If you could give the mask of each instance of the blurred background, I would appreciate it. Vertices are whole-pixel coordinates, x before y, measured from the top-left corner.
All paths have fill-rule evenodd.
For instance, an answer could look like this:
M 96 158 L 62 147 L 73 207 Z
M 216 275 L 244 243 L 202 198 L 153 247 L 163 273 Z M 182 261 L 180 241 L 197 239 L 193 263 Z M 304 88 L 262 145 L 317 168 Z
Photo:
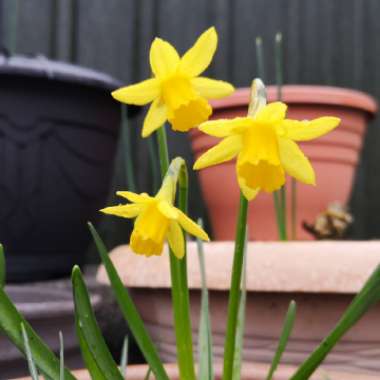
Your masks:
M 219 34 L 219 45 L 215 59 L 206 75 L 230 81 L 237 86 L 247 86 L 257 72 L 255 62 L 255 37 L 262 36 L 264 45 L 266 83 L 274 83 L 273 39 L 277 31 L 283 32 L 284 50 L 284 71 L 285 83 L 306 84 L 322 84 L 354 88 L 368 92 L 376 97 L 380 94 L 380 46 L 376 37 L 380 31 L 378 19 L 380 4 L 377 0 L 211 0 L 207 1 L 199 0 L 186 1 L 174 0 L 157 1 L 149 0 L 130 1 L 124 0 L 40 0 L 18 1 L 17 32 L 15 36 L 9 36 L 9 24 L 15 21 L 10 16 L 15 0 L 2 0 L 0 9 L 2 22 L 0 31 L 1 45 L 13 38 L 16 52 L 23 54 L 42 54 L 54 59 L 72 62 L 108 73 L 126 84 L 141 80 L 149 76 L 148 53 L 152 39 L 158 35 L 171 41 L 181 52 L 185 51 L 199 34 L 211 25 L 215 25 Z M 378 147 L 380 132 L 377 124 L 373 122 L 369 129 L 352 197 L 351 206 L 356 219 L 350 236 L 359 239 L 377 238 L 380 233 L 380 182 L 377 170 L 380 154 Z M 146 142 L 138 138 L 141 122 L 140 118 L 133 120 L 132 136 L 133 160 L 139 190 L 144 192 L 149 186 L 150 170 Z M 170 134 L 171 154 L 181 154 L 191 159 L 191 150 L 185 134 Z M 194 179 L 190 211 L 195 216 L 204 215 L 200 193 Z M 113 236 L 114 244 L 120 242 L 119 238 Z M 118 185 L 124 180 L 118 178 Z M 120 177 L 122 170 L 118 164 Z

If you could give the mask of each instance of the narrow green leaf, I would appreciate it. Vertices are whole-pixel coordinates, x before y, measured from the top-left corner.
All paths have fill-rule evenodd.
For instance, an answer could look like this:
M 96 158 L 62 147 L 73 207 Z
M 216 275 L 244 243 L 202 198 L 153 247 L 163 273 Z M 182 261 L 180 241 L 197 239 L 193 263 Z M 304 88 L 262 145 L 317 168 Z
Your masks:
M 135 339 L 148 364 L 155 375 L 157 380 L 170 380 L 159 357 L 156 349 L 133 302 L 127 290 L 124 286 L 112 262 L 108 256 L 107 250 L 103 242 L 92 224 L 88 223 L 92 235 L 104 266 L 107 272 L 115 297 L 126 321 L 127 321 Z
M 290 380 L 301 380 L 308 379 L 322 362 L 329 353 L 346 332 L 359 321 L 362 316 L 366 313 L 368 309 L 380 300 L 380 264 L 370 277 L 344 313 L 337 325 L 315 350 L 302 364 L 291 378 Z
M 83 360 L 92 380 L 107 380 L 107 378 L 103 375 L 94 358 L 90 350 L 87 342 L 79 325 L 77 316 L 75 319 L 75 323 L 77 335 L 82 355 Z
M 65 380 L 64 377 L 64 342 L 63 335 L 61 331 L 59 331 L 60 352 L 60 375 L 59 379 L 61 380 Z
M 236 330 L 236 339 L 233 368 L 232 380 L 240 380 L 241 376 L 241 367 L 243 351 L 244 341 L 244 334 L 246 307 L 246 277 L 247 255 L 248 228 L 247 225 L 244 244 L 243 259 L 243 270 L 241 284 L 240 300 L 239 305 L 238 316 Z
M 25 356 L 26 354 L 23 337 L 20 327 L 22 323 L 27 333 L 30 348 L 35 364 L 45 377 L 52 379 L 59 379 L 60 367 L 59 360 L 48 347 L 34 331 L 27 321 L 23 318 L 7 295 L 4 290 L 0 286 L 0 327 L 2 331 Z M 65 380 L 75 380 L 75 377 L 67 370 L 65 370 Z
M 296 304 L 294 300 L 292 300 L 289 305 L 287 313 L 285 319 L 282 332 L 280 338 L 279 343 L 270 368 L 269 372 L 267 376 L 267 380 L 272 380 L 274 374 L 280 362 L 282 356 L 284 352 L 294 324 L 296 313 Z
M 149 380 L 150 376 L 152 371 L 151 372 L 151 368 L 149 368 L 145 377 L 144 380 Z
M 120 366 L 120 370 L 123 377 L 124 378 L 126 377 L 128 360 L 128 354 L 129 342 L 128 335 L 126 335 L 124 339 L 123 344 L 121 355 Z
M 32 380 L 39 380 L 38 372 L 37 371 L 33 358 L 29 343 L 29 339 L 24 325 L 25 324 L 21 323 L 21 329 L 23 337 L 24 345 L 28 364 L 29 372 L 32 378 Z
M 120 373 L 119 369 L 112 356 L 108 348 L 97 323 L 95 317 L 91 304 L 87 289 L 85 284 L 79 267 L 75 266 L 72 272 L 72 279 L 74 299 L 76 317 L 78 321 L 78 326 L 83 335 L 84 339 L 87 343 L 88 348 L 100 371 L 109 380 L 121 380 L 123 379 Z
M 197 238 L 197 246 L 200 269 L 202 290 L 201 293 L 201 311 L 199 327 L 198 346 L 198 380 L 214 380 L 213 358 L 212 341 L 212 335 L 210 318 L 209 307 L 209 300 L 206 276 L 203 241 Z M 203 229 L 203 224 L 202 219 L 198 219 L 198 223 Z
M 0 244 L 0 288 L 2 288 L 5 286 L 6 278 L 6 264 L 3 246 L 4 245 Z

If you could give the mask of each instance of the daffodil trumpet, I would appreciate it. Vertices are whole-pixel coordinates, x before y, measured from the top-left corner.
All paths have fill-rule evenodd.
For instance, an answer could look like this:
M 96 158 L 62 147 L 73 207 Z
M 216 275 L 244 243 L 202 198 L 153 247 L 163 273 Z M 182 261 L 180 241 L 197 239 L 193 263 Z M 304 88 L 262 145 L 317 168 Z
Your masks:
M 232 84 L 222 81 L 199 76 L 210 64 L 217 48 L 218 38 L 215 28 L 211 27 L 202 34 L 191 48 L 181 57 L 173 46 L 168 42 L 156 37 L 151 46 L 150 53 L 150 65 L 154 77 L 138 83 L 115 90 L 111 95 L 117 100 L 126 104 L 143 105 L 152 103 L 145 118 L 142 131 L 142 137 L 147 137 L 153 132 L 158 129 L 168 120 L 174 130 L 184 132 L 197 126 L 208 119 L 212 112 L 212 108 L 208 102 L 209 99 L 221 98 L 231 94 L 234 90 Z

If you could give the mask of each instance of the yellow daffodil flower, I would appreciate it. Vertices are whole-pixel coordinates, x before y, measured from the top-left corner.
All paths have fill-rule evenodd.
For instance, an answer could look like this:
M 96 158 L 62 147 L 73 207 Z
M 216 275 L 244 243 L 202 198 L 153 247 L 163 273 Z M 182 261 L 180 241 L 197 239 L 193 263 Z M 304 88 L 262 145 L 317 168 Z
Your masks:
M 185 132 L 208 119 L 212 111 L 207 99 L 221 98 L 231 94 L 234 90 L 233 86 L 226 82 L 199 76 L 209 65 L 216 50 L 218 37 L 215 28 L 211 27 L 201 35 L 193 46 L 181 57 L 170 43 L 159 38 L 153 41 L 150 51 L 150 64 L 154 77 L 136 84 L 121 88 L 111 93 L 116 100 L 124 103 L 138 105 L 143 105 L 153 102 L 145 118 L 141 136 L 146 137 L 164 124 L 167 120 L 171 123 L 173 130 Z
M 306 141 L 322 136 L 337 127 L 340 122 L 339 118 L 327 116 L 308 121 L 306 120 L 301 121 L 286 119 L 287 105 L 281 102 L 275 102 L 267 105 L 262 105 L 256 108 L 255 112 L 249 113 L 247 117 L 239 117 L 232 119 L 224 119 L 205 122 L 199 126 L 200 130 L 209 135 L 222 138 L 222 141 L 202 155 L 196 162 L 194 166 L 196 170 L 218 164 L 232 159 L 237 156 L 236 172 L 240 189 L 248 200 L 252 200 L 260 190 L 267 192 L 272 192 L 284 186 L 286 173 L 303 183 L 315 185 L 315 173 L 308 159 L 297 145 L 296 141 Z
M 184 236 L 181 227 L 189 233 L 203 240 L 210 240 L 207 234 L 201 227 L 173 205 L 174 192 L 173 187 L 175 186 L 169 177 L 164 183 L 162 187 L 154 198 L 145 193 L 138 194 L 127 191 L 120 191 L 116 194 L 132 202 L 131 204 L 121 205 L 105 208 L 101 210 L 104 213 L 118 216 L 126 218 L 136 218 L 133 231 L 130 240 L 130 247 L 135 253 L 149 256 L 162 254 L 164 243 L 166 239 L 175 256 L 180 259 L 184 256 L 185 248 Z

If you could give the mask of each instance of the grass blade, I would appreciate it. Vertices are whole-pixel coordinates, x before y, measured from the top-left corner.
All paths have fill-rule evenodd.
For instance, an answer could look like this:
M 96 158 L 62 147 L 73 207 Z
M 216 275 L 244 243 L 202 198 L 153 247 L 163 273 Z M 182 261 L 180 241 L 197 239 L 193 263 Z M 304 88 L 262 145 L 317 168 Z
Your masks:
M 271 366 L 268 374 L 266 380 L 272 380 L 274 374 L 280 362 L 282 356 L 284 352 L 294 324 L 296 313 L 296 304 L 294 300 L 292 300 L 289 305 L 287 313 L 285 319 L 282 331 L 277 349 L 271 364 Z
M 90 350 L 87 342 L 79 325 L 78 317 L 75 317 L 75 323 L 77 335 L 82 355 L 83 360 L 92 380 L 106 380 L 108 379 L 104 376 L 95 360 L 95 359 Z
M 126 377 L 128 360 L 128 354 L 129 342 L 128 335 L 126 335 L 124 339 L 121 356 L 120 365 L 120 370 L 123 377 L 124 378 Z
M 6 264 L 3 246 L 4 245 L 0 244 L 0 288 L 2 288 L 5 286 L 6 278 Z
M 144 380 L 149 380 L 150 376 L 152 371 L 151 372 L 151 368 L 149 368 L 145 377 Z
M 91 304 L 87 289 L 85 284 L 79 267 L 75 266 L 72 272 L 72 281 L 74 298 L 75 312 L 78 323 L 79 330 L 81 331 L 91 353 L 102 374 L 107 377 L 107 380 L 121 380 L 123 379 L 117 366 L 106 344 L 96 320 Z
M 233 371 L 233 375 L 232 380 L 240 380 L 241 376 L 241 368 L 244 339 L 245 316 L 246 310 L 246 276 L 247 254 L 248 228 L 246 228 L 246 235 L 244 244 L 243 263 L 243 268 L 241 290 L 239 306 L 237 326 L 236 329 L 236 341 L 234 357 Z
M 24 325 L 25 324 L 21 323 L 21 328 L 24 344 L 27 359 L 29 371 L 32 378 L 32 380 L 39 380 L 38 372 L 37 371 L 33 358 L 29 343 L 29 339 Z
M 64 342 L 63 335 L 61 331 L 59 331 L 60 352 L 60 375 L 59 379 L 61 380 L 65 380 L 64 375 Z
M 170 380 L 159 357 L 156 349 L 132 300 L 127 290 L 124 286 L 112 262 L 108 256 L 107 250 L 104 244 L 93 225 L 89 222 L 89 227 L 104 266 L 106 270 L 116 299 L 125 319 L 127 321 L 135 339 L 148 364 L 155 375 L 157 380 Z
M 199 365 L 198 374 L 198 380 L 214 380 L 213 358 L 212 345 L 212 335 L 209 308 L 209 301 L 205 266 L 203 240 L 197 239 L 197 246 L 200 269 L 202 290 L 201 293 L 201 312 L 199 328 L 198 345 L 198 361 Z M 203 228 L 203 223 L 200 218 L 197 223 Z
M 26 320 L 21 315 L 16 308 L 3 289 L 0 286 L 0 327 L 2 331 L 23 354 L 26 355 L 24 341 L 22 333 L 20 329 L 21 324 L 23 324 L 28 336 L 29 345 L 35 364 L 42 374 L 47 378 L 54 379 L 58 379 L 60 372 L 60 366 L 58 358 L 55 355 L 34 331 Z M 65 380 L 75 380 L 76 378 L 67 370 L 65 370 Z
M 301 380 L 308 379 L 338 342 L 347 331 L 366 313 L 368 309 L 380 300 L 380 264 L 370 277 L 344 313 L 337 325 L 308 358 L 302 364 L 291 378 L 290 380 Z

